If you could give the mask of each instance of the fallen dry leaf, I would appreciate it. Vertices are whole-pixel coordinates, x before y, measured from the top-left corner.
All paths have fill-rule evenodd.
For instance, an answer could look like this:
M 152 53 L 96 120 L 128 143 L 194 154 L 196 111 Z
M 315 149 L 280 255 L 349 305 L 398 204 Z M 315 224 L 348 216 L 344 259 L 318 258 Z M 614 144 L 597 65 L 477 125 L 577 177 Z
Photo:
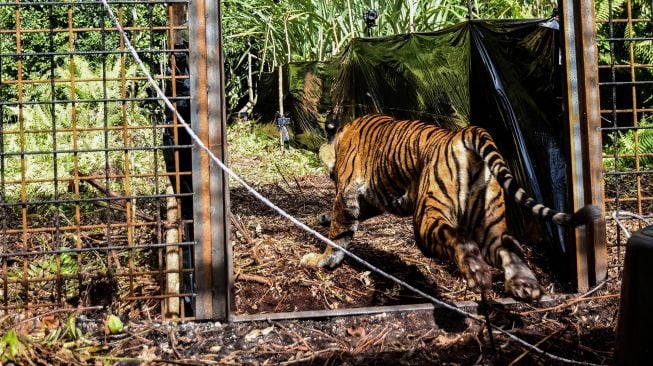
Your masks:
M 355 328 L 351 327 L 347 329 L 347 333 L 351 336 L 356 337 L 364 337 L 366 334 L 365 329 L 362 327 Z

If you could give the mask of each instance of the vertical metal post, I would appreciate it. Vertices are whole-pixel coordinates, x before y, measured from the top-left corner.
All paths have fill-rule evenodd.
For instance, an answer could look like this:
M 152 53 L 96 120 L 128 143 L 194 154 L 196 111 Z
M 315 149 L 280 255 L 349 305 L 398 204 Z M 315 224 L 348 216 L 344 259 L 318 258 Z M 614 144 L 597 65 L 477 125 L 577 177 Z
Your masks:
M 602 167 L 602 159 L 598 78 L 598 57 L 596 43 L 594 0 L 560 0 L 564 63 L 566 74 L 566 88 L 567 92 L 566 109 L 568 118 L 571 165 L 570 183 L 572 188 L 571 204 L 574 211 L 587 204 L 594 204 L 604 209 L 601 171 Z M 605 241 L 605 220 L 602 218 L 595 223 L 575 229 L 573 239 L 575 246 L 575 268 L 577 288 L 581 291 L 606 278 L 607 274 L 607 251 Z
M 193 186 L 194 196 L 195 272 L 196 303 L 195 315 L 197 319 L 225 319 L 229 316 L 231 281 L 231 252 L 228 235 L 228 179 L 220 169 L 211 163 L 207 154 L 194 148 L 193 153 Z M 219 0 L 196 0 L 189 3 L 190 82 L 191 80 L 191 117 L 193 130 L 219 158 L 226 162 L 226 117 L 224 99 L 224 79 L 222 45 L 220 18 L 221 12 Z

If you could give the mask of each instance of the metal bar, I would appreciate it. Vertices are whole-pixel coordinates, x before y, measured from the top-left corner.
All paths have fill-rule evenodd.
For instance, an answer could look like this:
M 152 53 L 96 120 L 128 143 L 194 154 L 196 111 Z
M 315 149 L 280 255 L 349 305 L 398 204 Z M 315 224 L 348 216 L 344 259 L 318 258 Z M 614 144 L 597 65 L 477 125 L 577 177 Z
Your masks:
M 628 126 L 620 127 L 616 126 L 614 127 L 602 127 L 601 130 L 603 131 L 626 130 L 638 130 L 653 129 L 653 126 L 641 126 Z M 653 112 L 653 109 L 627 109 L 625 110 L 601 110 L 601 113 L 611 113 L 615 112 L 620 113 L 645 112 Z
M 597 85 L 601 86 L 624 86 L 645 85 L 649 85 L 653 84 L 653 81 L 649 80 L 639 81 L 632 80 L 630 81 L 623 81 L 615 82 L 617 81 L 611 82 L 602 82 Z
M 635 63 L 633 66 L 637 68 L 652 68 L 653 64 L 647 64 Z M 610 69 L 614 66 L 605 64 L 603 65 L 599 65 L 599 69 Z M 632 65 L 621 64 L 623 65 L 614 65 L 615 68 L 628 68 Z
M 653 40 L 653 37 L 609 37 L 607 38 L 597 38 L 597 41 L 604 42 L 629 42 L 642 41 L 646 41 Z M 628 19 L 627 18 L 626 23 L 633 23 L 632 19 Z
M 57 161 L 58 155 L 56 151 L 57 149 L 57 136 L 56 132 L 57 120 L 55 110 L 55 106 L 51 104 L 50 111 L 50 116 L 52 120 L 52 132 L 51 136 L 53 141 L 52 148 L 53 161 Z M 59 218 L 60 214 L 60 204 L 55 204 L 54 223 L 56 230 L 54 234 L 55 242 L 55 247 L 61 247 L 61 232 L 59 228 L 60 224 Z M 50 86 L 51 98 L 54 98 L 55 94 L 55 68 L 56 62 L 53 56 L 50 59 Z M 63 298 L 63 282 L 58 279 L 56 288 L 57 294 L 56 298 L 60 302 Z M 59 201 L 59 191 L 58 186 L 59 182 L 56 178 L 54 181 L 54 200 Z M 54 51 L 55 45 L 53 32 L 49 32 L 49 51 Z M 58 255 L 56 258 L 56 272 L 60 278 L 61 272 L 61 259 Z M 53 28 L 54 20 L 53 7 L 50 7 L 49 12 L 50 28 Z M 58 177 L 58 164 L 54 163 L 53 166 L 53 177 Z
M 6 214 L 6 210 L 4 206 L 0 205 L 0 219 L 2 222 L 2 232 L 0 246 L 0 254 L 4 254 L 6 249 L 8 248 L 7 223 L 8 218 Z M 0 203 L 4 203 L 6 199 L 5 176 L 6 169 L 5 164 L 6 159 L 4 155 L 0 155 Z M 3 282 L 2 287 L 2 301 L 4 306 L 8 306 L 8 287 L 7 283 L 8 277 L 8 270 L 7 261 L 2 261 L 2 278 Z M 4 127 L 4 108 L 0 107 L 0 154 L 4 153 L 5 140 Z M 2 81 L 3 71 L 3 60 L 0 56 L 0 101 L 5 99 Z
M 68 104 L 93 103 L 97 103 L 114 102 L 119 103 L 149 101 L 160 101 L 160 98 L 133 98 L 123 97 L 121 98 L 94 99 L 62 100 L 34 101 L 3 102 L 0 102 L 0 106 L 17 106 L 40 105 L 64 104 Z M 176 98 L 171 98 L 177 101 L 182 100 L 187 100 L 190 98 L 182 97 L 178 97 Z M 122 127 L 117 128 L 122 130 Z M 129 128 L 135 128 L 134 126 Z
M 623 203 L 626 202 L 637 202 L 638 198 L 639 200 L 640 198 L 637 197 L 633 198 L 623 198 L 623 197 L 619 199 L 619 202 Z M 653 201 L 653 196 L 650 196 L 646 197 L 641 197 L 642 202 L 643 201 Z M 606 199 L 606 203 L 612 203 L 616 202 L 616 199 L 612 198 L 614 199 Z
M 74 204 L 86 202 L 102 202 L 117 201 L 139 199 L 154 199 L 167 197 L 171 197 L 170 195 L 162 194 L 157 194 L 153 195 L 125 195 L 114 197 L 105 197 L 83 198 L 52 200 L 29 201 L 19 202 L 5 202 L 0 205 L 6 207 L 16 206 L 41 205 L 61 203 L 70 203 Z M 190 196 L 193 194 L 185 193 L 177 193 L 171 196 L 174 197 L 185 197 Z M 79 178 L 73 178 L 72 182 L 79 181 Z
M 28 244 L 27 232 L 25 230 L 27 227 L 27 208 L 22 206 L 21 210 L 22 228 L 21 243 L 23 250 L 27 251 L 31 249 Z M 20 175 L 21 181 L 21 185 L 20 200 L 23 202 L 27 200 L 26 191 L 25 157 L 21 155 L 20 160 L 21 171 Z M 16 62 L 17 66 L 17 78 L 18 82 L 17 89 L 17 96 L 19 101 L 23 100 L 23 88 L 22 81 L 23 77 L 22 62 L 22 58 L 18 58 Z M 19 131 L 21 132 L 19 138 L 20 151 L 25 151 L 25 140 L 23 132 L 25 128 L 24 124 L 25 124 L 22 106 L 19 106 L 18 115 Z M 22 47 L 21 28 L 21 18 L 19 9 L 15 9 L 16 29 L 16 49 L 20 52 Z M 28 278 L 28 263 L 23 263 L 23 278 Z M 24 295 L 29 299 L 29 285 L 26 281 L 24 285 Z
M 441 305 L 428 303 L 417 304 L 382 306 L 342 309 L 335 309 L 291 312 L 273 313 L 231 315 L 229 320 L 235 322 L 270 321 L 292 319 L 319 318 L 376 314 L 399 312 L 432 311 L 443 308 Z M 526 305 L 524 303 L 510 298 L 502 298 L 489 301 L 490 305 L 499 306 L 503 308 L 512 308 Z M 460 309 L 466 311 L 477 311 L 480 303 L 473 301 L 461 301 L 451 304 Z M 567 296 L 551 297 L 546 295 L 538 302 L 541 304 L 546 304 L 562 300 Z
M 106 224 L 86 224 L 88 225 L 74 226 L 62 226 L 59 228 L 62 232 L 65 231 L 75 231 L 78 227 L 84 230 L 90 230 L 106 228 Z M 55 228 L 53 227 L 37 227 L 33 228 L 29 228 L 25 231 L 28 233 L 43 233 L 54 232 Z M 133 224 L 134 227 L 144 227 L 153 226 L 156 224 L 153 222 L 138 222 Z M 117 229 L 126 228 L 126 224 L 122 223 L 112 223 L 109 227 Z M 22 228 L 20 229 L 8 229 L 7 232 L 8 235 L 13 235 L 22 233 Z
M 198 149 L 194 149 L 192 162 L 193 172 L 193 190 L 195 194 L 193 203 L 194 211 L 194 233 L 197 244 L 194 249 L 195 283 L 196 294 L 195 303 L 195 316 L 199 319 L 213 319 L 213 291 L 214 287 L 213 280 L 212 245 L 211 240 L 212 234 L 210 176 L 210 163 L 207 154 Z M 191 118 L 193 131 L 205 144 L 209 145 L 209 131 L 207 89 L 207 44 L 206 13 L 205 0 L 198 0 L 190 3 L 188 8 L 189 18 L 190 69 L 191 79 Z
M 77 278 L 78 276 L 82 276 L 87 279 L 95 279 L 109 277 L 109 272 L 89 272 L 83 271 L 78 274 L 62 274 L 58 276 L 32 277 L 28 278 L 27 282 L 31 283 L 52 282 L 56 282 L 64 280 L 69 280 Z M 155 278 L 162 272 L 153 270 L 151 271 L 124 272 L 118 271 L 110 275 L 119 278 L 133 278 L 134 276 L 141 277 L 145 276 Z M 22 282 L 21 278 L 16 280 L 10 280 L 8 284 L 18 284 Z M 164 271 L 163 274 L 172 273 L 178 273 L 178 271 Z M 184 271 L 188 272 L 193 271 L 189 269 Z M 171 296 L 178 296 L 177 293 Z
M 80 1 L 44 1 L 8 2 L 0 3 L 0 7 L 11 7 L 18 6 L 22 7 L 33 6 L 69 6 L 67 5 L 75 6 L 79 5 L 94 6 L 102 6 L 101 0 L 84 0 Z M 185 4 L 189 2 L 189 0 L 115 0 L 106 2 L 110 5 L 127 5 L 150 4 L 163 4 L 174 3 Z
M 53 182 L 55 178 L 60 182 L 70 182 L 74 179 L 70 177 L 53 177 L 51 178 L 35 178 L 28 180 L 28 183 L 42 183 Z M 106 178 L 111 179 L 123 179 L 125 175 L 107 173 L 106 175 L 85 176 L 81 179 L 83 181 Z M 152 173 L 142 173 L 138 174 L 132 174 L 132 178 L 156 178 L 156 175 Z M 162 172 L 157 174 L 160 177 L 167 177 L 174 176 L 177 174 L 175 172 L 171 173 L 164 173 Z M 19 184 L 20 181 L 15 180 L 13 181 L 5 181 L 5 185 Z M 184 176 L 193 174 L 190 172 L 182 172 L 178 175 Z M 180 193 L 177 197 L 181 197 L 186 196 L 191 194 Z M 162 198 L 166 197 L 162 195 L 158 195 L 155 197 Z M 0 203 L 0 206 L 6 205 L 4 203 Z M 649 154 L 644 154 L 639 156 L 645 156 Z M 139 199 L 143 197 L 139 195 Z M 41 201 L 35 202 L 36 203 L 44 201 Z
M 87 51 L 75 50 L 51 52 L 24 52 L 20 51 L 14 52 L 0 53 L 0 57 L 14 58 L 23 56 L 24 57 L 43 57 L 62 56 L 85 55 L 128 55 L 130 51 L 122 49 L 124 50 L 95 50 Z M 157 54 L 166 52 L 169 53 L 173 53 L 177 51 L 173 49 L 159 50 L 142 49 L 136 51 L 140 54 L 153 53 Z
M 596 23 L 599 24 L 620 23 L 627 23 L 630 21 L 627 19 L 610 19 L 606 20 L 597 20 Z M 639 18 L 637 19 L 632 19 L 633 24 L 634 23 L 648 23 L 652 21 L 651 19 L 643 19 Z
M 587 204 L 593 204 L 603 208 L 603 198 L 601 168 L 602 147 L 601 142 L 598 85 L 598 59 L 596 44 L 596 31 L 594 27 L 594 5 L 592 0 L 562 0 L 562 24 L 564 43 L 564 54 L 567 89 L 567 107 L 570 130 L 571 158 L 572 208 L 576 210 Z M 576 286 L 581 291 L 588 289 L 591 285 L 600 282 L 607 274 L 607 252 L 605 244 L 605 219 L 600 219 L 595 223 L 574 229 L 575 252 Z
M 633 42 L 628 42 L 630 72 L 631 80 L 633 83 L 631 87 L 631 99 L 633 107 L 637 106 L 637 85 L 639 84 L 636 80 L 636 70 L 634 66 L 635 60 L 635 46 Z M 635 166 L 635 170 L 639 171 L 640 167 L 638 155 L 639 151 L 639 134 L 637 130 L 634 130 L 634 138 Z M 641 176 L 636 174 L 637 202 L 637 212 L 642 214 L 642 203 L 640 195 L 641 189 Z M 627 30 L 630 37 L 634 37 L 634 30 L 632 24 L 632 4 L 628 2 L 627 14 L 628 24 Z M 635 110 L 632 115 L 632 125 L 636 127 L 639 123 L 638 114 Z
M 127 26 L 123 28 L 126 32 L 145 31 L 151 31 L 149 32 L 158 31 L 168 31 L 169 27 L 167 26 L 154 26 L 150 27 L 136 26 Z M 85 27 L 81 28 L 77 27 L 72 28 L 72 32 L 76 33 L 93 32 L 108 31 L 112 32 L 116 32 L 119 30 L 117 28 L 107 27 Z M 44 28 L 42 29 L 25 29 L 21 32 L 26 33 L 65 33 L 69 32 L 68 28 Z M 0 29 L 0 35 L 5 34 L 13 34 L 15 30 L 7 29 Z M 179 29 L 183 29 L 181 26 Z
M 65 84 L 70 83 L 70 79 L 62 78 L 57 79 L 33 79 L 23 80 L 24 84 L 48 84 L 52 83 L 59 84 Z M 109 77 L 104 73 L 105 77 L 98 78 L 94 77 L 76 78 L 77 82 L 120 81 L 122 78 Z M 139 81 L 148 82 L 146 77 L 132 75 L 125 78 L 130 81 Z M 162 80 L 171 80 L 172 77 L 167 75 L 154 75 L 153 79 L 161 81 Z M 8 79 L 1 82 L 1 84 L 12 85 L 17 83 L 17 80 Z M 154 97 L 146 97 L 144 98 L 133 98 L 141 101 L 152 100 L 159 100 L 162 98 Z M 188 78 L 188 76 L 179 75 L 177 79 Z M 112 100 L 114 99 L 103 98 L 98 101 Z M 181 96 L 178 98 L 186 98 Z M 52 100 L 57 101 L 57 98 Z M 107 56 L 106 54 L 101 56 Z
M 106 132 L 115 131 L 121 131 L 123 126 L 107 126 L 107 128 L 101 127 L 80 127 L 75 130 L 79 132 L 108 131 Z M 51 129 L 28 129 L 30 130 L 25 130 L 25 134 L 38 133 L 36 134 L 53 132 Z M 155 146 L 160 149 L 177 148 L 181 148 L 190 147 L 193 145 L 160 145 L 162 146 Z M 132 131 L 138 130 L 149 129 L 152 127 L 150 126 L 138 126 L 129 126 L 128 129 Z M 59 128 L 55 132 L 63 133 L 64 132 L 73 132 L 73 128 Z M 173 127 L 176 125 L 164 124 L 160 124 L 156 127 L 160 129 Z M 5 135 L 19 134 L 15 131 L 5 131 L 4 134 Z
M 229 237 L 229 197 L 228 176 L 216 165 L 211 163 L 210 167 L 212 215 L 212 221 L 215 225 L 212 231 L 212 254 L 214 291 L 213 314 L 214 319 L 228 319 L 231 309 L 235 304 L 232 294 L 233 284 L 233 265 L 232 252 Z M 216 65 L 207 69 L 208 99 L 209 141 L 211 151 L 227 165 L 227 133 L 223 50 L 221 20 L 222 18 L 221 1 L 208 0 L 206 4 L 207 32 L 207 65 Z
M 118 246 L 92 247 L 77 249 L 40 250 L 39 251 L 25 252 L 0 253 L 0 258 L 15 257 L 24 257 L 50 255 L 57 255 L 67 253 L 82 253 L 96 251 L 100 252 L 104 251 L 121 250 L 127 251 L 136 250 L 146 250 L 159 249 L 174 246 L 191 246 L 195 244 L 194 242 L 180 242 L 176 243 L 156 243 L 143 245 L 123 246 Z M 192 269 L 187 269 L 183 271 L 192 271 Z
M 181 146 L 190 146 L 188 145 L 181 145 L 179 146 L 164 146 L 142 147 L 107 148 L 87 149 L 84 150 L 80 149 L 60 150 L 44 151 L 30 151 L 6 153 L 2 153 L 3 156 L 18 156 L 39 155 L 64 154 L 75 154 L 81 152 L 87 153 L 100 152 L 121 152 L 144 151 L 154 151 L 179 148 Z M 124 179 L 129 177 L 127 175 L 123 175 Z

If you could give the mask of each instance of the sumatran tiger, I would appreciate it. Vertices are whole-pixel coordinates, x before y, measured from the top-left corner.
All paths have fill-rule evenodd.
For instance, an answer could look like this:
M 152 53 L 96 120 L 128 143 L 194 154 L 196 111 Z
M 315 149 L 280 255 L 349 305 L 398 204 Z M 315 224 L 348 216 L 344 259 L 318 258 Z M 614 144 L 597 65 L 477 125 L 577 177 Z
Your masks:
M 539 300 L 544 293 L 535 276 L 524 260 L 518 241 L 507 232 L 504 193 L 530 210 L 536 216 L 558 224 L 575 226 L 587 223 L 599 217 L 600 211 L 597 207 L 589 205 L 572 214 L 558 212 L 536 202 L 518 185 L 488 132 L 480 127 L 468 127 L 458 130 L 449 130 L 425 122 L 412 120 L 399 120 L 383 115 L 368 115 L 356 119 L 339 130 L 331 142 L 322 146 L 320 156 L 335 182 L 336 192 L 331 213 L 322 216 L 322 221 L 330 222 L 329 237 L 343 248 L 347 247 L 358 227 L 359 222 L 387 211 L 400 216 L 412 215 L 416 243 L 426 256 L 450 257 L 456 264 L 469 288 L 477 292 L 491 287 L 490 265 L 504 269 L 506 294 L 525 301 Z M 328 246 L 323 254 L 311 253 L 302 257 L 302 264 L 317 267 L 335 268 L 343 259 L 343 253 Z

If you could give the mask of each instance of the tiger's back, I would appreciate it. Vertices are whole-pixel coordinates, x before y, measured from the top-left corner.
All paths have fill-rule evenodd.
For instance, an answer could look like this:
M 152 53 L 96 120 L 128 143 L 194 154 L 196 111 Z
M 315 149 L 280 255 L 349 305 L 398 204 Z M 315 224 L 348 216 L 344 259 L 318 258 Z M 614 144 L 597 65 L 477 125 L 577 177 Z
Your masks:
M 509 234 L 506 226 L 504 192 L 538 216 L 560 224 L 577 224 L 592 220 L 598 215 L 594 208 L 583 209 L 573 215 L 554 211 L 534 201 L 517 184 L 487 131 L 476 126 L 453 131 L 420 121 L 403 121 L 380 115 L 371 115 L 356 119 L 338 132 L 332 144 L 335 160 L 327 163 L 336 184 L 336 196 L 331 214 L 330 237 L 343 247 L 349 243 L 360 221 L 386 211 L 399 215 L 412 215 L 416 241 L 424 254 L 449 257 L 456 262 L 469 287 L 476 290 L 489 287 L 491 279 L 488 264 L 503 267 L 506 277 L 506 289 L 513 297 L 529 300 L 538 299 L 543 293 L 532 272 L 523 261 L 518 242 Z M 321 255 L 310 254 L 304 257 L 303 262 L 314 266 L 333 267 L 342 261 L 342 253 L 328 249 Z

